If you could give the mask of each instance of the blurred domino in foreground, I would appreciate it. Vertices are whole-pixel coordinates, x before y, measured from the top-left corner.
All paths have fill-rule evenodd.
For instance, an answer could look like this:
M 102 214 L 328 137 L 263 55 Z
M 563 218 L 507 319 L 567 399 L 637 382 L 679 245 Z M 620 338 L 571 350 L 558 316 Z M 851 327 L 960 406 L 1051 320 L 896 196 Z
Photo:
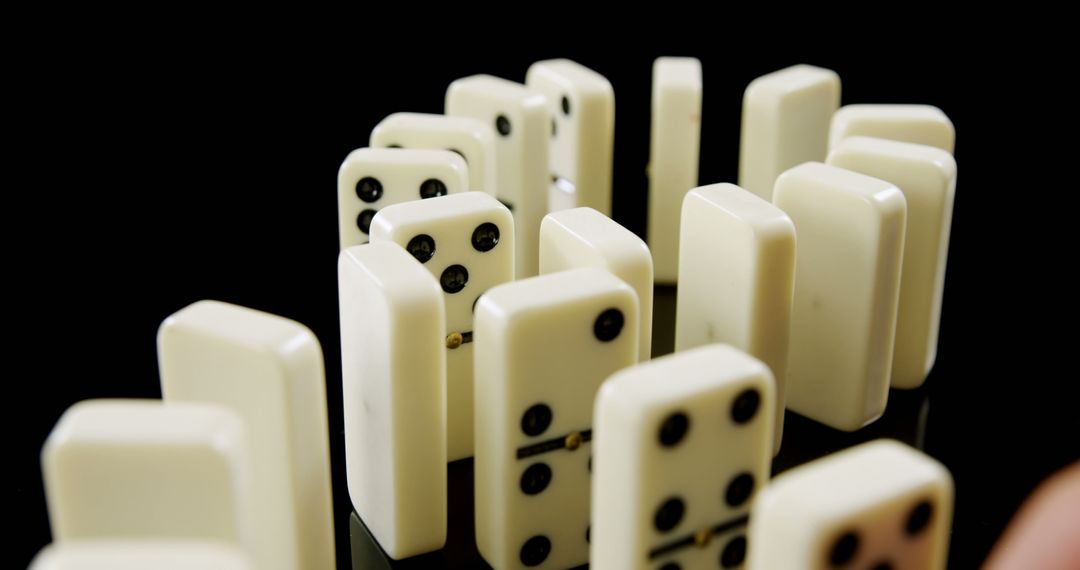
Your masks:
M 31 563 L 29 570 L 235 570 L 254 570 L 247 557 L 240 549 L 216 542 L 182 541 L 114 540 L 92 540 L 49 545 L 42 550 Z
M 889 440 L 876 440 L 826 457 L 781 474 L 758 495 L 753 507 L 750 523 L 750 543 L 764 547 L 750 549 L 749 564 L 750 570 L 826 570 L 836 568 L 853 569 L 940 570 L 945 568 L 953 508 L 953 481 L 947 470 L 935 460 L 903 444 Z
M 953 154 L 955 143 L 955 129 L 949 118 L 937 107 L 926 105 L 900 105 L 860 104 L 845 106 L 836 111 L 831 120 L 829 143 L 830 150 L 836 148 L 844 139 L 854 136 L 865 136 L 926 145 L 936 147 Z

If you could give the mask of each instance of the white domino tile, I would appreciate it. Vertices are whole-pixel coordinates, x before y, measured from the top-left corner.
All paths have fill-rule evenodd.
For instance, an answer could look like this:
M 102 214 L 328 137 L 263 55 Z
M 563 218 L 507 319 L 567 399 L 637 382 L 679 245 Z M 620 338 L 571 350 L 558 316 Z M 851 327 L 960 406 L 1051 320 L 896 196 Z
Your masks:
M 467 164 L 469 176 L 468 190 L 485 192 L 495 196 L 497 187 L 495 134 L 492 125 L 476 119 L 435 114 L 411 113 L 393 113 L 384 119 L 371 131 L 370 147 L 385 148 L 448 150 L 460 155 Z
M 650 141 L 648 209 L 648 242 L 654 258 L 655 278 L 657 283 L 674 284 L 678 276 L 680 217 L 683 199 L 687 192 L 698 185 L 699 150 L 702 107 L 702 73 L 700 61 L 696 58 L 662 57 L 656 59 L 653 66 Z
M 872 104 L 843 105 L 832 117 L 830 131 L 830 149 L 837 147 L 844 139 L 854 136 L 864 136 L 932 146 L 953 154 L 955 143 L 955 129 L 950 119 L 939 108 L 927 105 Z
M 98 540 L 70 541 L 46 546 L 31 563 L 28 570 L 255 570 L 249 558 L 241 549 L 217 542 L 208 541 L 158 540 L 118 540 Z
M 680 351 L 717 342 L 728 343 L 763 361 L 770 369 L 776 381 L 774 454 L 779 450 L 783 426 L 792 302 L 794 292 L 796 243 L 795 227 L 788 215 L 774 205 L 735 185 L 720 183 L 692 189 L 685 197 L 682 210 L 683 223 L 679 249 L 681 258 L 675 328 L 675 350 Z
M 158 333 L 158 350 L 163 397 L 168 402 L 212 402 L 234 410 L 247 425 L 252 452 L 252 495 L 257 515 L 255 563 L 261 568 L 298 568 L 317 570 L 335 568 L 334 534 L 332 516 L 325 371 L 321 347 L 313 333 L 300 323 L 271 314 L 216 301 L 199 301 L 173 314 L 162 323 Z
M 774 203 L 790 216 L 795 226 L 798 242 L 787 376 L 787 408 L 840 430 L 854 431 L 880 417 L 887 401 L 893 348 L 907 208 L 904 196 L 894 184 L 822 163 L 806 163 L 783 173 L 777 181 Z
M 765 364 L 728 345 L 711 345 L 676 353 L 618 372 L 603 384 L 596 401 L 593 471 L 591 569 L 741 568 L 747 551 L 747 520 L 753 495 L 768 482 L 772 451 L 774 380 Z
M 891 379 L 891 386 L 899 388 L 915 388 L 921 385 L 935 362 L 957 170 L 955 159 L 947 152 L 936 147 L 863 137 L 852 137 L 843 140 L 829 155 L 829 164 L 885 180 L 894 184 L 903 192 L 907 203 L 907 223 Z

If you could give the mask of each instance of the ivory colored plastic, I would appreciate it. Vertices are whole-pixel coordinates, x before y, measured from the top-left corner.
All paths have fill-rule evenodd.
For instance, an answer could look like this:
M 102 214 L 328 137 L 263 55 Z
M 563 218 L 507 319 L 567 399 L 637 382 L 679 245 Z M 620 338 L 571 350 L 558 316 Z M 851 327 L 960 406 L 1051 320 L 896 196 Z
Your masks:
M 844 139 L 854 136 L 865 136 L 926 145 L 936 147 L 953 154 L 955 143 L 955 130 L 951 121 L 939 108 L 928 105 L 900 105 L 860 104 L 841 107 L 832 117 L 830 131 L 830 150 L 836 148 Z
M 205 541 L 101 540 L 86 540 L 53 544 L 44 548 L 30 564 L 29 570 L 246 570 L 254 570 L 247 555 L 239 548 L 216 542 Z

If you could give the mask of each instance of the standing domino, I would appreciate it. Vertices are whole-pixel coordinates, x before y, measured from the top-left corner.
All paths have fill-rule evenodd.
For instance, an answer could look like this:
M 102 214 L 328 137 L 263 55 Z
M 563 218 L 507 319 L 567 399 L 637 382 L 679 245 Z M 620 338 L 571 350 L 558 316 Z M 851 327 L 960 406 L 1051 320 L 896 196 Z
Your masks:
M 558 59 L 535 62 L 527 72 L 526 84 L 544 95 L 552 118 L 550 168 L 552 184 L 548 200 L 548 212 L 582 206 L 591 207 L 608 216 L 612 214 L 612 180 L 615 107 L 614 93 L 610 82 L 598 73 L 570 60 Z
M 700 61 L 695 58 L 662 57 L 655 60 L 653 68 L 651 129 L 650 140 L 648 227 L 648 242 L 654 257 L 655 275 L 657 283 L 674 284 L 678 278 L 680 211 L 684 195 L 698 184 L 699 149 L 702 106 L 702 75 Z
M 605 377 L 637 361 L 638 301 L 632 288 L 603 269 L 585 268 L 539 276 L 495 287 L 479 301 L 476 318 L 476 447 L 475 472 L 476 533 L 479 552 L 495 568 L 537 567 L 566 568 L 588 563 L 592 407 L 597 390 Z
M 607 270 L 634 288 L 639 300 L 640 316 L 639 345 L 638 356 L 640 361 L 649 360 L 651 353 L 653 295 L 653 258 L 647 245 L 635 234 L 594 209 L 584 207 L 548 214 L 541 224 L 540 267 L 542 274 L 582 267 L 596 267 Z
M 792 301 L 794 292 L 796 243 L 795 228 L 790 218 L 776 206 L 734 185 L 722 183 L 693 189 L 685 196 L 682 212 L 683 220 L 679 251 L 681 259 L 676 312 L 675 350 L 679 351 L 716 342 L 728 343 L 763 361 L 770 369 L 776 381 L 774 453 L 779 450 L 782 435 Z
M 443 295 L 434 277 L 412 256 L 396 244 L 378 241 L 342 250 L 338 262 L 347 479 L 353 505 L 385 551 L 396 560 L 441 548 L 445 542 L 447 521 L 446 422 L 446 374 L 444 342 L 445 321 Z
M 91 540 L 49 545 L 40 552 L 31 563 L 29 570 L 201 570 L 254 570 L 248 558 L 240 549 L 211 541 L 192 541 L 104 540 Z
M 830 150 L 836 148 L 845 138 L 853 136 L 865 136 L 926 145 L 936 147 L 953 154 L 955 142 L 955 131 L 952 122 L 939 108 L 928 105 L 898 105 L 860 104 L 841 107 L 832 117 L 830 131 Z
M 753 507 L 750 525 L 750 543 L 771 547 L 751 549 L 749 563 L 750 570 L 822 570 L 835 569 L 941 570 L 945 568 L 953 506 L 953 482 L 947 470 L 935 460 L 901 443 L 889 440 L 876 440 L 823 458 L 780 475 L 758 495 Z
M 473 118 L 494 127 L 496 132 L 497 180 L 494 195 L 514 213 L 516 232 L 515 266 L 517 278 L 535 276 L 538 271 L 538 236 L 541 219 L 547 212 L 547 195 L 550 178 L 548 162 L 550 119 L 543 96 L 521 84 L 487 75 L 477 75 L 454 81 L 447 90 L 445 107 L 447 115 Z
M 829 155 L 829 164 L 885 180 L 897 185 L 905 196 L 908 211 L 891 381 L 893 388 L 916 388 L 922 384 L 935 361 L 947 254 L 956 181 L 956 161 L 947 151 L 928 146 L 862 137 L 844 139 Z
M 395 113 L 384 118 L 372 131 L 370 141 L 371 147 L 382 147 L 416 149 L 448 150 L 460 155 L 467 163 L 470 191 L 481 191 L 496 196 L 496 156 L 494 131 L 490 125 L 475 119 L 434 114 L 408 113 Z
M 370 223 L 379 209 L 387 205 L 468 191 L 468 169 L 463 158 L 456 153 L 444 150 L 394 149 L 359 148 L 350 153 L 340 167 L 338 175 L 340 249 L 369 242 Z
M 372 241 L 391 241 L 403 247 L 437 278 L 445 295 L 445 334 L 446 359 L 448 460 L 452 461 L 473 456 L 473 312 L 480 296 L 491 287 L 514 279 L 514 220 L 508 209 L 491 196 L 476 191 L 461 194 L 392 206 L 382 210 L 372 223 Z
M 888 394 L 905 230 L 906 202 L 900 190 L 888 182 L 821 163 L 807 163 L 784 172 L 777 181 L 774 203 L 792 218 L 798 237 L 798 244 L 787 375 L 787 408 L 840 430 L 854 431 L 878 418 L 884 410 Z
M 596 402 L 591 569 L 728 568 L 741 567 L 747 550 L 745 527 L 753 495 L 768 481 L 771 459 L 774 381 L 766 365 L 731 346 L 712 345 L 667 356 L 618 372 L 604 383 Z
M 759 77 L 751 82 L 744 93 L 740 149 L 739 186 L 767 200 L 772 200 L 775 180 L 783 171 L 807 161 L 824 161 L 827 153 L 830 121 L 840 102 L 840 78 L 831 70 L 805 65 L 797 65 Z
M 325 374 L 321 348 L 314 334 L 304 325 L 278 316 L 222 302 L 200 300 L 165 319 L 157 335 L 163 397 L 168 402 L 194 401 L 219 403 L 235 411 L 246 423 L 252 452 L 252 493 L 257 515 L 255 563 L 261 568 L 298 568 L 317 570 L 335 568 L 334 534 L 332 519 Z
M 242 419 L 223 407 L 203 404 L 167 404 L 157 400 L 89 400 L 72 405 L 63 415 L 47 439 L 42 452 L 42 466 L 52 535 L 57 542 L 92 539 L 167 539 L 214 540 L 251 549 L 256 512 L 248 489 L 252 470 Z

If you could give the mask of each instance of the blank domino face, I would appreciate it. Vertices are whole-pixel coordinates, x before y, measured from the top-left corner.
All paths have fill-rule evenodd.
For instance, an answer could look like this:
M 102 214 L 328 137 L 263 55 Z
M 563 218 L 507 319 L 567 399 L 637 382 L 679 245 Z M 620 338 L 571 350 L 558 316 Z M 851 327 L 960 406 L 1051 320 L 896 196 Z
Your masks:
M 478 192 L 467 193 L 387 207 L 375 219 L 372 226 L 372 241 L 391 241 L 405 248 L 439 281 L 445 300 L 445 328 L 442 332 L 446 349 L 447 417 L 448 459 L 452 461 L 473 456 L 473 314 L 478 298 L 491 287 L 514 279 L 514 220 L 508 209 L 491 196 Z
M 721 183 L 694 189 L 687 194 L 683 202 L 680 253 L 682 258 L 677 296 L 675 346 L 677 351 L 718 342 L 728 343 L 760 359 L 769 367 L 776 381 L 774 452 L 779 450 L 782 431 L 792 301 L 794 288 L 796 241 L 794 225 L 789 217 L 777 207 L 734 185 Z
M 836 148 L 845 138 L 853 136 L 865 136 L 926 145 L 942 149 L 950 153 L 954 151 L 955 131 L 951 120 L 937 107 L 926 105 L 896 105 L 860 104 L 841 107 L 832 117 L 830 132 L 830 150 Z
M 612 373 L 637 361 L 638 302 L 632 288 L 607 272 L 593 267 L 544 275 L 499 286 L 482 297 L 477 308 L 475 497 L 477 545 L 482 556 L 495 568 L 531 567 L 566 568 L 588 563 L 592 406 L 599 385 Z
M 341 249 L 369 242 L 370 223 L 378 210 L 387 205 L 468 191 L 468 170 L 464 158 L 448 150 L 384 149 L 361 148 L 350 153 L 340 167 L 338 175 L 339 222 Z
M 776 178 L 784 171 L 806 161 L 824 161 L 827 153 L 830 122 L 840 103 L 840 78 L 831 70 L 805 65 L 796 65 L 758 78 L 752 81 L 744 92 L 740 149 L 739 186 L 771 201 Z
M 220 403 L 236 412 L 247 425 L 252 454 L 252 490 L 257 518 L 255 563 L 261 568 L 334 568 L 335 554 L 331 504 L 325 372 L 321 348 L 314 334 L 300 323 L 259 311 L 215 301 L 199 301 L 166 318 L 158 331 L 158 351 L 163 397 L 168 402 L 192 401 Z
M 600 74 L 566 58 L 536 62 L 527 71 L 526 84 L 544 95 L 553 123 L 548 129 L 551 143 L 550 168 L 552 184 L 549 191 L 548 212 L 582 206 L 591 207 L 610 217 L 612 210 L 612 180 L 615 101 L 611 83 Z
M 773 378 L 765 364 L 727 345 L 711 345 L 667 356 L 618 372 L 605 382 L 596 401 L 596 416 L 591 567 L 650 570 L 658 568 L 741 568 L 747 551 L 746 526 L 752 498 L 767 482 L 772 454 Z
M 750 524 L 751 544 L 784 546 L 750 550 L 749 568 L 756 570 L 787 569 L 796 570 L 867 569 L 916 570 L 940 570 L 945 568 L 953 506 L 953 481 L 947 470 L 935 460 L 901 443 L 890 440 L 877 440 L 823 458 L 782 474 L 760 493 L 754 503 Z
M 447 518 L 446 441 L 445 322 L 442 291 L 434 277 L 410 254 L 394 243 L 378 241 L 344 249 L 338 263 L 347 477 L 350 496 L 354 506 L 384 550 L 395 560 L 439 549 L 445 543 Z
M 538 236 L 541 219 L 547 212 L 547 194 L 550 183 L 549 158 L 550 117 L 543 96 L 521 84 L 488 75 L 477 75 L 454 81 L 447 90 L 445 107 L 447 115 L 473 118 L 494 127 L 497 162 L 497 183 L 494 194 L 514 215 L 516 230 L 515 268 L 517 278 L 535 276 L 538 271 Z
M 407 113 L 395 113 L 386 117 L 373 129 L 370 140 L 371 147 L 395 147 L 414 149 L 448 150 L 460 155 L 466 161 L 469 174 L 469 185 L 467 190 L 484 192 L 495 195 L 496 189 L 496 163 L 494 130 L 490 124 L 474 119 L 433 114 Z
M 674 284 L 678 275 L 678 246 L 681 203 L 686 193 L 698 185 L 699 150 L 702 106 L 702 75 L 700 61 L 695 58 L 661 57 L 654 61 L 652 91 L 652 114 L 650 136 L 648 239 L 654 258 L 656 282 Z
M 49 545 L 38 554 L 30 565 L 29 570 L 192 570 L 252 570 L 248 557 L 238 548 L 215 542 L 184 541 L 110 540 L 91 540 Z
M 542 274 L 584 267 L 595 267 L 607 270 L 632 287 L 638 295 L 640 316 L 638 357 L 640 361 L 648 360 L 651 355 L 653 280 L 653 260 L 648 247 L 639 237 L 608 217 L 593 209 L 583 207 L 553 213 L 546 216 L 541 225 L 540 257 Z
M 255 510 L 249 491 L 251 468 L 244 425 L 239 417 L 224 407 L 202 404 L 167 404 L 157 400 L 89 400 L 75 404 L 64 413 L 45 443 L 41 457 L 52 535 L 58 541 L 110 538 L 152 539 L 206 539 L 251 546 Z
M 956 162 L 948 152 L 934 147 L 862 137 L 844 139 L 829 155 L 829 164 L 892 182 L 903 192 L 907 203 L 907 222 L 891 379 L 892 387 L 913 388 L 922 385 L 935 360 L 956 179 Z
M 798 239 L 787 374 L 787 408 L 837 429 L 854 431 L 878 418 L 883 412 L 888 394 L 905 227 L 906 203 L 899 189 L 887 182 L 824 164 L 806 163 L 783 173 L 777 181 L 774 203 L 792 218 Z

